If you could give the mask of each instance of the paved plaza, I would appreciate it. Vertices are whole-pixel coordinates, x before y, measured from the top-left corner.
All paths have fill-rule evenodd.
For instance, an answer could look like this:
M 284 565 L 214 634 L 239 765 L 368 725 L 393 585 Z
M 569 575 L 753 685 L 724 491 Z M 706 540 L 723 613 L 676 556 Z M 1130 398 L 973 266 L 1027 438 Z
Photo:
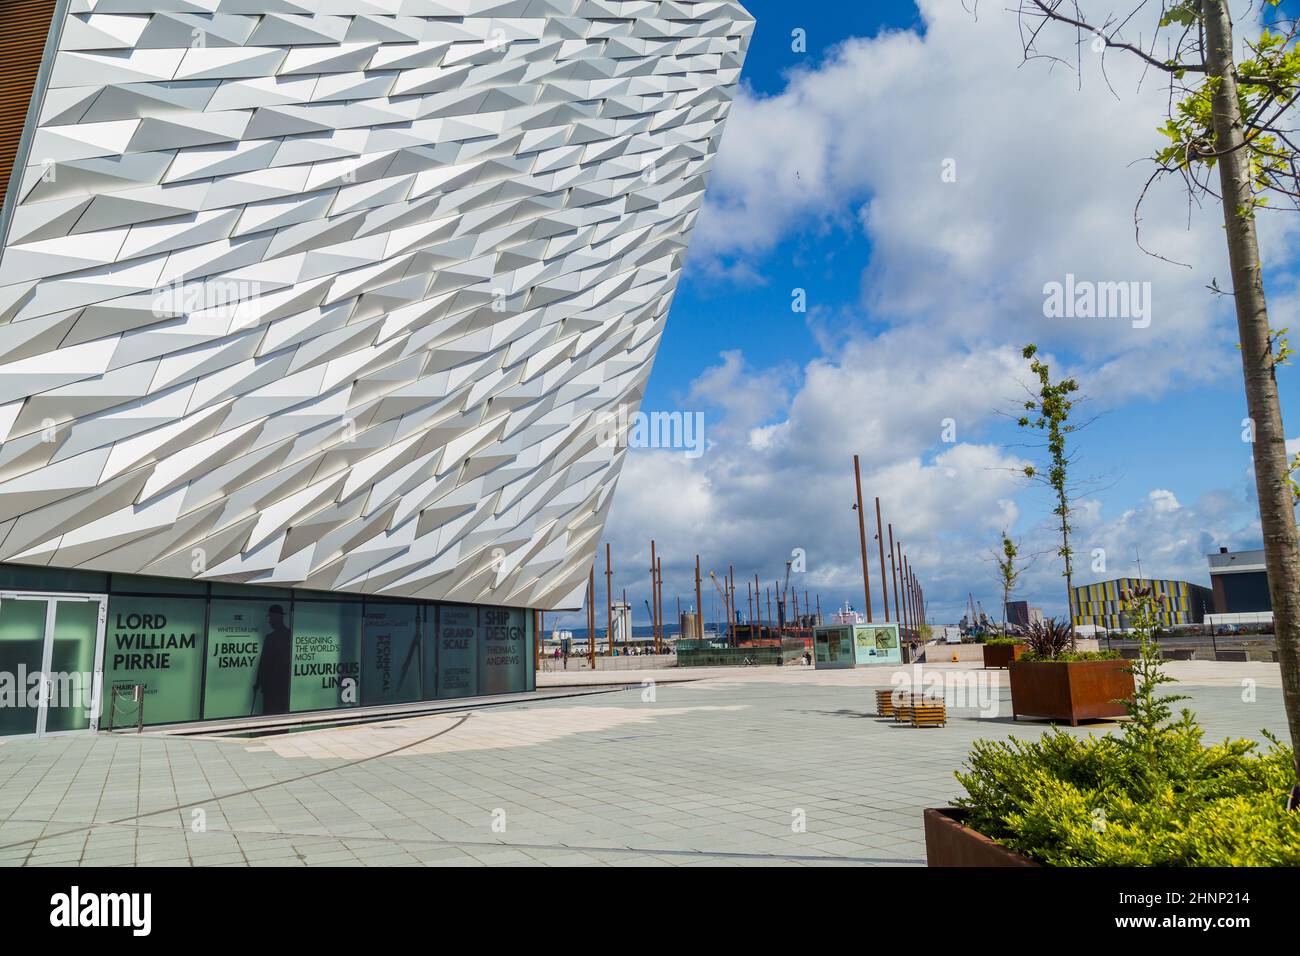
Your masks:
M 1046 724 L 1011 720 L 1004 673 L 942 664 L 924 672 L 977 687 L 942 729 L 913 729 L 875 718 L 873 688 L 890 686 L 893 668 L 819 672 L 800 667 L 542 676 L 544 685 L 627 682 L 625 689 L 456 710 L 263 737 L 189 737 L 155 732 L 0 741 L 0 865 L 924 865 L 921 809 L 948 803 L 958 790 L 953 774 L 976 738 L 1041 734 Z M 1191 662 L 1168 665 L 1211 739 L 1285 731 L 1277 665 Z M 1116 724 L 1093 724 L 1070 733 L 1100 733 Z

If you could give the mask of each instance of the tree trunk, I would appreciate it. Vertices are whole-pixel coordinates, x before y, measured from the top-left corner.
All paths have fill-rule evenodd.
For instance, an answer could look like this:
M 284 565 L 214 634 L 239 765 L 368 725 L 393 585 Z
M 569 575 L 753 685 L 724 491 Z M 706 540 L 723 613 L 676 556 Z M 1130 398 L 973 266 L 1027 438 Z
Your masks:
M 1213 118 L 1226 232 L 1244 373 L 1248 413 L 1253 423 L 1252 451 L 1283 692 L 1298 779 L 1300 775 L 1300 545 L 1275 373 L 1249 175 L 1249 157 L 1243 147 L 1243 126 L 1234 71 L 1231 18 L 1227 0 L 1202 0 L 1206 39 L 1207 73 L 1218 82 L 1213 101 Z M 1300 781 L 1290 795 L 1293 809 L 1300 794 Z
M 1072 559 L 1069 542 L 1068 509 L 1062 517 L 1062 528 L 1065 569 L 1065 575 L 1067 586 L 1067 619 L 1070 631 L 1070 647 L 1071 653 L 1077 651 L 1077 637 L 1075 629 L 1073 608 Z M 1067 508 L 1067 502 L 1062 494 L 1061 508 Z

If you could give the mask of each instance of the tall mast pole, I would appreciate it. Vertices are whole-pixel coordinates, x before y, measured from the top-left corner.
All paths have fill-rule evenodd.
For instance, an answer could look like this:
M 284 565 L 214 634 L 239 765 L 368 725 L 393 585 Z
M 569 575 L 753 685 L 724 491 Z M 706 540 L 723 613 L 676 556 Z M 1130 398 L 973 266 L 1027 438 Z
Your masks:
M 587 634 L 589 665 L 594 672 L 595 666 L 595 614 L 594 605 L 595 595 L 594 572 L 594 560 L 589 575 L 589 582 L 587 598 L 588 624 Z
M 892 529 L 892 523 L 888 523 L 888 528 L 890 559 L 890 573 L 894 594 L 896 615 L 901 619 L 902 613 L 902 606 L 900 602 L 896 567 L 895 566 L 895 551 L 893 534 Z
M 735 601 L 734 566 L 729 565 L 727 579 L 727 592 L 729 597 L 728 632 L 729 637 L 728 644 L 734 646 L 736 642 L 735 639 L 734 622 L 735 616 Z
M 917 609 L 911 599 L 911 592 L 907 585 L 907 556 L 902 549 L 901 540 L 898 544 L 898 564 L 902 569 L 902 599 L 907 610 L 907 618 L 904 623 L 904 631 L 909 630 L 917 618 Z
M 696 639 L 703 640 L 704 620 L 701 597 L 701 588 L 700 565 L 699 555 L 695 555 L 695 600 L 697 624 L 697 628 Z
M 889 598 L 888 586 L 885 576 L 884 541 L 881 513 L 880 499 L 877 495 L 874 500 L 877 523 L 877 534 L 879 557 L 881 573 L 881 583 L 884 611 L 884 618 L 887 623 L 890 619 Z
M 649 569 L 651 578 L 651 594 L 650 598 L 651 612 L 652 639 L 657 643 L 658 636 L 657 589 L 656 579 L 657 580 L 656 547 L 655 540 L 651 538 L 651 560 Z
M 661 654 L 663 646 L 664 626 L 663 601 L 663 595 L 662 556 L 657 559 L 656 572 L 656 589 L 657 603 L 658 633 L 656 639 L 656 653 Z
M 854 467 L 857 502 L 857 509 L 859 519 L 861 552 L 866 616 L 868 622 L 872 622 L 872 609 L 870 592 L 865 523 L 860 475 L 859 455 L 854 455 Z
M 612 560 L 611 545 L 607 541 L 606 550 L 607 569 L 605 573 L 607 586 L 607 656 L 613 656 L 614 648 L 612 595 Z

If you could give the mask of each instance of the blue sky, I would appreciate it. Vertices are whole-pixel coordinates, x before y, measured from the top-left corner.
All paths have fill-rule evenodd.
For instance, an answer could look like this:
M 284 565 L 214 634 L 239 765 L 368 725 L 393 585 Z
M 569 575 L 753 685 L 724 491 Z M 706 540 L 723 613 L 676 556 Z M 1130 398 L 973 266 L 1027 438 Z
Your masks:
M 969 591 L 993 608 L 996 588 L 988 553 L 1004 526 L 1032 553 L 1053 548 L 1047 497 L 1014 474 L 1036 456 L 1001 413 L 1013 408 L 1025 372 L 1019 347 L 1036 341 L 1055 365 L 1080 379 L 1097 419 L 1079 438 L 1081 489 L 1075 542 L 1082 558 L 1105 552 L 1105 574 L 1081 567 L 1078 584 L 1131 573 L 1139 551 L 1144 572 L 1206 582 L 1205 551 L 1258 545 L 1248 445 L 1241 438 L 1244 401 L 1231 305 L 1205 288 L 1228 277 L 1215 209 L 1188 212 L 1185 195 L 1168 185 L 1143 206 L 1143 241 L 1183 267 L 1145 256 L 1134 242 L 1133 207 L 1157 141 L 1164 93 L 1111 54 L 1105 64 L 1115 95 L 1100 82 L 1099 64 L 1079 57 L 1080 78 L 1067 68 L 1020 62 L 1015 16 L 985 2 L 975 17 L 953 1 L 799 4 L 754 0 L 746 5 L 758 20 L 737 97 L 642 409 L 704 411 L 710 448 L 699 460 L 658 449 L 630 449 L 607 530 L 621 582 L 639 609 L 650 536 L 657 537 L 665 557 L 666 605 L 690 601 L 693 554 L 700 551 L 705 569 L 735 564 L 737 578 L 776 578 L 792 548 L 804 548 L 810 564 L 798 587 L 822 594 L 823 607 L 848 599 L 862 606 L 856 520 L 852 512 L 852 454 L 863 455 L 865 494 L 879 496 L 926 584 L 934 619 L 955 621 Z M 1152 327 L 1134 329 L 1126 319 L 1068 320 L 1043 316 L 1043 285 L 1071 273 L 1082 280 L 1151 283 Z M 1297 301 L 1295 227 L 1282 215 L 1261 223 L 1275 327 L 1289 325 Z M 1019 594 L 1059 615 L 1065 602 L 1057 560 L 1044 553 Z M 1291 434 L 1300 435 L 1296 368 L 1280 382 Z M 791 294 L 806 289 L 808 313 L 791 313 Z M 957 422 L 958 442 L 941 441 L 940 421 Z M 791 50 L 795 29 L 806 31 L 807 53 Z M 957 182 L 943 181 L 940 168 L 953 161 Z
M 647 398 L 647 407 L 673 407 L 700 369 L 700 358 L 742 345 L 752 362 L 765 365 L 789 362 L 801 365 L 820 352 L 812 335 L 789 329 L 789 289 L 804 286 L 817 301 L 828 303 L 854 303 L 859 296 L 861 267 L 870 257 L 870 242 L 858 230 L 813 230 L 790 237 L 763 259 L 761 273 L 765 284 L 711 281 L 696 259 L 679 288 L 660 349 Z M 744 4 L 757 21 L 744 69 L 744 83 L 758 95 L 780 95 L 789 71 L 805 69 L 849 36 L 873 35 L 882 30 L 919 27 L 916 5 L 910 2 L 834 3 L 792 4 L 775 0 L 760 0 Z M 804 29 L 808 53 L 799 55 L 791 50 L 793 30 Z

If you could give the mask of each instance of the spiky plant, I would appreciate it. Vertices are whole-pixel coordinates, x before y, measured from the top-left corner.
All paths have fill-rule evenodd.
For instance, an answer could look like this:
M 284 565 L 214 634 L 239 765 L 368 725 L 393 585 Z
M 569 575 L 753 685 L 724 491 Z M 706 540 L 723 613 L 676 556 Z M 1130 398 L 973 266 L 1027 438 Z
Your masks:
M 1047 618 L 1040 621 L 1031 621 L 1023 630 L 1023 640 L 1029 647 L 1029 652 L 1036 660 L 1055 660 L 1063 653 L 1071 649 L 1073 632 L 1070 622 L 1053 618 Z

